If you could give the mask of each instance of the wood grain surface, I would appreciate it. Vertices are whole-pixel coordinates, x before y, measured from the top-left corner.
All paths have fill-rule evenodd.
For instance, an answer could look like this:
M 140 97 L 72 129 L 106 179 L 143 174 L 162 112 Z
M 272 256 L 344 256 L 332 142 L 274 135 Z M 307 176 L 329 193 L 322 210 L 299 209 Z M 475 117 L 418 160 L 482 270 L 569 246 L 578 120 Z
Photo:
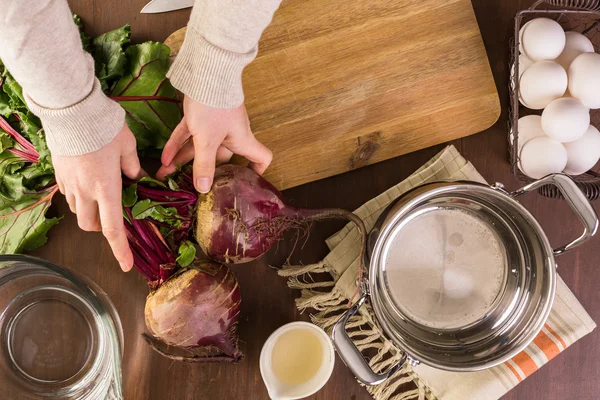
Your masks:
M 261 260 L 234 268 L 240 282 L 243 297 L 240 333 L 246 360 L 240 365 L 192 365 L 175 363 L 151 352 L 140 336 L 144 332 L 143 311 L 147 289 L 143 278 L 137 273 L 122 273 L 112 256 L 107 242 L 98 234 L 81 232 L 61 197 L 54 210 L 66 218 L 51 231 L 49 243 L 35 254 L 89 276 L 109 294 L 120 314 L 125 333 L 125 351 L 123 359 L 124 398 L 136 400 L 225 399 L 264 400 L 269 397 L 260 377 L 258 361 L 261 346 L 269 335 L 282 324 L 297 320 L 308 320 L 308 313 L 301 314 L 295 309 L 294 300 L 300 293 L 291 290 L 270 266 L 283 265 L 292 247 L 291 240 L 285 241 Z M 484 132 L 451 142 L 490 181 L 501 181 L 511 190 L 521 185 L 509 172 L 506 124 L 507 96 L 507 54 L 514 15 L 520 9 L 530 6 L 533 0 L 474 0 L 473 4 L 502 104 L 502 114 L 498 122 Z M 285 195 L 298 205 L 309 207 L 339 207 L 353 209 L 405 178 L 444 147 L 438 145 L 429 148 L 285 191 Z M 600 391 L 600 330 L 597 329 L 561 354 L 506 395 L 503 400 L 598 399 Z M 145 40 L 164 40 L 170 33 L 187 24 L 189 9 L 155 16 L 138 14 L 146 0 L 71 0 L 73 11 L 81 15 L 90 32 L 97 34 L 130 22 L 135 43 Z M 600 322 L 600 237 L 558 258 L 559 273 L 593 318 Z M 551 243 L 561 244 L 580 234 L 581 226 L 565 203 L 530 194 L 521 199 L 548 232 Z M 310 399 L 315 400 L 370 400 L 369 396 L 337 358 L 333 375 L 325 387 Z M 302 0 L 293 3 L 312 3 L 313 14 L 304 16 L 305 30 L 297 34 L 304 38 L 312 27 L 327 27 L 331 24 L 356 25 L 369 11 L 366 0 L 358 1 L 366 6 L 363 14 L 351 15 L 339 11 L 337 21 L 328 21 L 323 15 L 332 7 L 343 8 L 342 2 Z M 291 261 L 315 262 L 327 254 L 323 240 L 339 228 L 338 224 L 322 223 L 314 227 L 305 247 L 294 254 Z M 429 25 L 420 26 L 416 33 L 425 32 L 429 40 L 444 42 L 449 17 L 439 8 L 429 15 Z M 431 122 L 440 131 L 457 128 L 467 117 L 447 113 Z M 269 34 L 267 44 L 273 48 L 279 45 L 277 39 Z M 261 99 L 248 97 L 250 104 L 258 104 Z M 393 117 L 402 114 L 393 109 Z M 313 162 L 311 155 L 304 164 Z M 407 86 L 406 91 L 419 89 Z M 390 17 L 391 24 L 399 21 Z
M 499 100 L 470 0 L 377 0 L 365 1 L 329 0 L 325 8 L 322 0 L 284 1 L 259 43 L 259 56 L 246 69 L 243 76 L 247 107 L 254 134 L 274 152 L 274 161 L 265 175 L 280 190 L 320 179 L 481 131 L 494 124 L 500 113 Z M 168 40 L 176 52 L 181 41 Z M 184 39 L 180 31 L 175 38 Z

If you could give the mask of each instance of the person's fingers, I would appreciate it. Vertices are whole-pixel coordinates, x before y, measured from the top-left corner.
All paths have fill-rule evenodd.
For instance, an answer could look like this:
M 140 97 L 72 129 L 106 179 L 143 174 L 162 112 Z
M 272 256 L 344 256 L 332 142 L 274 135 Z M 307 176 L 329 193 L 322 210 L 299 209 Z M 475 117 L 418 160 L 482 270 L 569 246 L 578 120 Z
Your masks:
M 228 163 L 233 155 L 233 152 L 232 152 L 224 146 L 220 146 L 217 151 L 216 158 L 216 165 L 219 165 Z
M 195 152 L 192 141 L 187 141 L 181 148 L 177 154 L 173 159 L 170 165 L 162 165 L 157 172 L 156 177 L 161 180 L 165 178 L 166 176 L 175 172 L 179 166 L 186 164 L 194 158 Z M 224 146 L 220 146 L 217 151 L 216 156 L 216 165 L 224 164 L 229 162 L 233 154 L 231 151 Z
M 272 160 L 272 152 L 265 146 L 257 140 L 253 134 L 249 131 L 247 135 L 242 135 L 236 142 L 229 145 L 227 147 L 236 154 L 243 156 L 250 161 L 249 167 L 261 175 L 268 167 Z
M 126 237 L 125 228 L 123 222 L 120 193 L 120 190 L 118 194 L 113 197 L 103 197 L 98 200 L 100 218 L 103 234 L 107 239 L 115 257 L 119 263 L 123 271 L 128 272 L 133 266 L 133 256 Z
M 167 166 L 172 164 L 174 159 L 182 147 L 186 142 L 190 138 L 191 134 L 187 126 L 187 124 L 184 117 L 181 121 L 173 131 L 170 138 L 165 145 L 161 157 L 161 164 Z
M 71 193 L 67 192 L 65 195 L 67 202 L 72 213 L 76 214 L 76 209 L 77 211 L 76 204 L 76 200 L 75 196 Z
M 77 219 L 79 227 L 83 230 L 88 232 L 97 231 L 101 231 L 101 227 L 99 219 L 98 209 L 98 205 L 96 201 L 89 199 L 78 197 L 76 201 L 77 203 Z
M 156 175 L 158 179 L 164 179 L 164 177 L 176 171 L 178 166 L 183 165 L 187 163 L 194 158 L 194 147 L 193 142 L 190 140 L 184 144 L 169 165 L 162 165 L 159 169 Z
M 65 192 L 64 185 L 62 181 L 58 175 L 55 175 L 55 177 L 59 190 L 61 193 L 61 194 L 65 195 Z
M 195 152 L 195 156 L 193 166 L 194 185 L 197 191 L 201 193 L 207 193 L 210 191 L 214 177 L 216 158 L 217 150 L 219 146 L 209 142 L 203 141 L 196 136 L 193 141 Z
M 131 179 L 137 180 L 142 177 L 148 175 L 141 167 L 139 159 L 137 153 L 135 146 L 132 150 L 125 153 L 121 156 L 121 169 L 124 175 Z

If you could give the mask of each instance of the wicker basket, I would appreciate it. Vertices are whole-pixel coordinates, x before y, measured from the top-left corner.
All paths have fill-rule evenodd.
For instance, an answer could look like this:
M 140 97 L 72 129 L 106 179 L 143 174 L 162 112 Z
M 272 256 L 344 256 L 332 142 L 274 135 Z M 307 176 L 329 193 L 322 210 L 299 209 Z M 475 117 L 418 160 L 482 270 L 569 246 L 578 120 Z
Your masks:
M 508 121 L 511 170 L 521 181 L 528 182 L 534 181 L 522 173 L 518 168 L 519 156 L 517 151 L 518 145 L 518 121 L 520 117 L 532 114 L 540 114 L 542 110 L 531 110 L 519 105 L 519 31 L 522 25 L 532 19 L 542 17 L 554 19 L 566 30 L 579 32 L 587 36 L 592 42 L 597 52 L 600 48 L 600 0 L 539 0 L 529 9 L 518 12 L 515 19 L 514 35 L 510 44 L 511 49 L 509 58 L 510 74 L 509 88 L 510 104 Z M 600 162 L 591 170 L 583 174 L 571 177 L 591 201 L 600 198 Z M 538 191 L 545 196 L 555 198 L 562 198 L 559 191 L 553 186 L 544 186 Z M 591 123 L 600 129 L 600 110 L 591 110 Z

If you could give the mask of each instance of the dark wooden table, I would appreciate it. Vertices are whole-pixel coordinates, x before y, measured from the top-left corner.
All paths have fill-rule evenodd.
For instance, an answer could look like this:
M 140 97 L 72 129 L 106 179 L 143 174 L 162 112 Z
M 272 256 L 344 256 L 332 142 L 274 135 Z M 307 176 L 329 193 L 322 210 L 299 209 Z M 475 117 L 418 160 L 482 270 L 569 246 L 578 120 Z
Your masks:
M 291 290 L 269 265 L 282 265 L 292 248 L 284 243 L 259 262 L 234 268 L 242 287 L 243 302 L 240 334 L 247 359 L 240 365 L 191 365 L 174 363 L 150 351 L 140 336 L 144 331 L 143 312 L 147 289 L 143 278 L 135 272 L 123 274 L 113 258 L 108 245 L 99 234 L 81 232 L 61 199 L 56 209 L 67 216 L 51 233 L 49 243 L 38 251 L 37 255 L 85 274 L 97 282 L 111 297 L 121 317 L 125 333 L 125 350 L 123 364 L 123 385 L 126 399 L 268 399 L 267 393 L 260 376 L 258 361 L 261 346 L 270 333 L 286 322 L 308 319 L 293 306 L 298 293 Z M 490 181 L 499 181 L 514 189 L 521 184 L 508 172 L 506 131 L 508 42 L 512 32 L 513 17 L 518 10 L 530 6 L 533 0 L 473 0 L 474 6 L 501 99 L 503 112 L 498 122 L 489 130 L 452 143 Z M 440 145 L 345 174 L 285 191 L 285 195 L 299 205 L 309 207 L 338 207 L 353 209 L 403 179 L 444 147 Z M 504 399 L 597 399 L 600 392 L 600 330 L 596 330 L 571 347 L 508 394 Z M 147 0 L 71 0 L 72 10 L 81 15 L 91 33 L 98 34 L 130 22 L 135 43 L 145 40 L 164 40 L 169 33 L 185 25 L 189 14 L 187 10 L 158 15 L 143 15 L 138 13 Z M 600 264 L 600 238 L 560 257 L 560 274 L 595 321 L 600 321 Z M 547 231 L 552 243 L 561 244 L 580 234 L 581 229 L 573 214 L 564 202 L 547 199 L 532 193 L 522 201 L 539 219 Z M 317 399 L 371 399 L 338 358 L 333 375 L 327 385 L 312 398 Z M 306 263 L 317 261 L 328 253 L 323 240 L 341 226 L 326 223 L 316 226 L 299 258 Z M 430 26 L 422 29 L 436 29 Z

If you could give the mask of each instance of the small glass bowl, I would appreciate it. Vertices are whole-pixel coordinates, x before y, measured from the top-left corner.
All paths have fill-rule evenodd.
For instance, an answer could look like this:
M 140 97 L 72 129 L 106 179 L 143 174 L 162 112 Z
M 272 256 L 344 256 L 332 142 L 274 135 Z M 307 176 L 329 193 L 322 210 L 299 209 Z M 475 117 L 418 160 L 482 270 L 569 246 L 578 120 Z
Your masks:
M 15 399 L 74 399 L 81 400 L 122 399 L 121 378 L 121 362 L 123 346 L 123 331 L 117 312 L 105 293 L 94 283 L 70 271 L 38 258 L 19 255 L 0 255 L 0 398 Z

